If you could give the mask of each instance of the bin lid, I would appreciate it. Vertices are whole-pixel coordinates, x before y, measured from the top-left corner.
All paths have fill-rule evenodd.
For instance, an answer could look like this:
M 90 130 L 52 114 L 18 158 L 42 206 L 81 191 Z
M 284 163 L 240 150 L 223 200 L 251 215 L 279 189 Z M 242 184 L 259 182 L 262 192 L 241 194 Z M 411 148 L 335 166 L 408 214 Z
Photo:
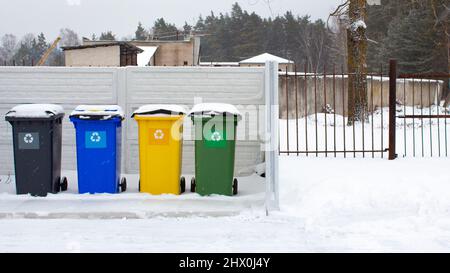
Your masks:
M 201 103 L 203 104 L 199 104 L 195 105 L 189 113 L 190 116 L 209 116 L 226 115 L 230 115 L 238 117 L 240 119 L 242 116 L 238 110 L 234 105 L 221 103 Z
M 62 106 L 53 104 L 21 104 L 23 105 L 18 105 L 14 107 L 6 113 L 6 117 L 9 118 L 52 118 L 56 116 L 64 116 L 64 110 Z
M 75 117 L 81 119 L 108 120 L 114 118 L 119 118 L 124 119 L 124 113 L 121 107 L 117 105 L 80 105 L 75 108 L 70 115 L 70 117 Z
M 133 112 L 132 117 L 136 115 L 185 115 L 187 111 L 184 107 L 180 105 L 162 104 L 151 104 L 147 105 L 144 105 L 140 107 L 135 111 Z

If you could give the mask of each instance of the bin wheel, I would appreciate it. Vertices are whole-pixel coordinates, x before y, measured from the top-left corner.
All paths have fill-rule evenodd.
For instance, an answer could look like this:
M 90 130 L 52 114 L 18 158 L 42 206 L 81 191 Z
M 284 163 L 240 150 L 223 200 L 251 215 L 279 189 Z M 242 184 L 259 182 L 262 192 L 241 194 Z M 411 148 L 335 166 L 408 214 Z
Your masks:
M 121 180 L 120 185 L 119 184 L 121 192 L 125 192 L 127 189 L 127 182 L 125 177 L 124 176 Z
M 186 188 L 186 184 L 185 177 L 181 177 L 180 182 L 180 193 L 185 193 Z
M 238 193 L 238 180 L 235 178 L 233 181 L 233 195 L 237 195 Z
M 68 181 L 66 177 L 62 177 L 60 181 L 60 189 L 62 192 L 67 191 L 68 187 Z
M 190 191 L 192 192 L 196 192 L 196 183 L 195 178 L 194 176 L 191 180 L 191 186 Z

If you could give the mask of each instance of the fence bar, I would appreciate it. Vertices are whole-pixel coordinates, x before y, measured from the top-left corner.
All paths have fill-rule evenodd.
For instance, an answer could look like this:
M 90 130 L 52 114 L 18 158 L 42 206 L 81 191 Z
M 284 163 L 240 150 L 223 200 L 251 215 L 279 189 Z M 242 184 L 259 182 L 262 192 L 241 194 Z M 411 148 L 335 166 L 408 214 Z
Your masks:
M 289 147 L 289 78 L 287 68 L 286 70 L 286 128 L 287 132 L 286 137 L 287 150 L 289 151 L 290 150 Z M 289 156 L 289 153 L 288 154 Z
M 431 94 L 431 83 L 429 79 L 428 84 L 428 93 L 429 113 L 429 119 L 430 137 L 430 150 L 431 158 L 433 155 L 433 150 L 432 133 L 432 117 L 431 119 L 432 111 Z
M 305 97 L 305 146 L 306 152 L 307 150 L 306 156 L 309 156 L 308 149 L 308 109 L 308 104 L 307 85 L 307 80 L 308 82 L 307 75 L 307 71 L 308 69 L 306 61 L 305 63 L 305 67 L 304 71 L 305 79 L 304 89 Z
M 325 137 L 324 135 L 325 141 L 325 151 L 328 151 L 328 132 L 327 127 L 328 129 L 327 118 L 327 102 L 326 83 L 326 77 L 327 79 L 326 71 L 326 67 L 324 64 L 324 74 L 323 78 L 324 84 L 324 107 L 325 107 L 324 111 L 325 115 L 324 114 L 325 128 Z M 326 152 L 324 157 L 328 157 L 328 152 Z
M 315 141 L 316 151 L 319 151 L 318 150 L 318 117 L 317 100 L 317 74 L 315 74 L 314 79 L 314 94 L 315 118 Z M 318 153 L 316 152 L 316 157 L 318 157 Z
M 396 159 L 396 108 L 397 74 L 397 60 L 390 60 L 389 87 L 389 160 L 392 160 Z
M 374 129 L 374 117 L 375 113 L 374 106 L 374 96 L 373 91 L 374 93 L 373 82 L 373 75 L 371 75 L 371 115 L 371 135 L 372 153 L 372 158 L 375 158 L 375 151 L 374 153 L 375 148 Z M 381 83 L 382 85 L 382 82 Z
M 384 146 L 384 119 L 383 102 L 383 65 L 381 64 L 380 72 L 381 78 L 381 92 L 380 90 L 381 108 L 381 148 L 385 147 Z M 384 153 L 381 153 L 381 158 L 384 158 Z
M 334 133 L 334 152 L 337 148 L 336 143 L 337 136 L 336 135 L 336 126 L 337 128 L 336 119 L 336 80 L 336 68 L 334 63 L 333 65 L 333 111 L 334 125 L 333 129 Z M 337 153 L 335 152 L 333 157 L 337 157 Z M 344 80 L 343 78 L 342 80 Z
M 297 76 L 297 67 L 298 66 L 294 65 L 294 71 L 295 69 L 294 76 L 295 94 L 295 108 L 296 126 L 296 146 L 298 151 L 299 149 L 299 130 L 298 119 L 299 121 L 298 112 L 298 90 L 297 83 L 298 85 Z M 298 152 L 297 155 L 299 155 Z
M 422 146 L 422 157 L 425 157 L 424 150 L 424 125 L 423 110 L 424 106 L 423 97 L 423 81 L 421 78 L 420 84 L 421 102 L 421 117 L 422 115 L 421 122 L 421 134 L 422 140 L 421 138 Z
M 415 127 L 416 129 L 415 122 L 415 116 L 414 118 L 416 106 L 415 103 L 415 81 L 413 81 L 412 92 L 413 94 L 412 99 L 412 103 L 413 121 L 413 153 L 413 157 L 416 157 L 416 142 Z
M 344 67 L 342 64 L 341 69 L 342 75 L 342 104 L 343 112 L 342 116 L 343 122 L 343 144 L 344 154 L 344 158 L 346 158 L 346 126 L 347 126 L 345 118 L 345 78 L 344 71 Z
M 404 121 L 404 155 L 406 158 L 407 154 L 407 127 L 406 118 Z M 403 112 L 406 116 L 406 103 L 407 105 L 406 96 L 406 79 L 404 79 L 403 82 L 403 111 L 405 112 Z

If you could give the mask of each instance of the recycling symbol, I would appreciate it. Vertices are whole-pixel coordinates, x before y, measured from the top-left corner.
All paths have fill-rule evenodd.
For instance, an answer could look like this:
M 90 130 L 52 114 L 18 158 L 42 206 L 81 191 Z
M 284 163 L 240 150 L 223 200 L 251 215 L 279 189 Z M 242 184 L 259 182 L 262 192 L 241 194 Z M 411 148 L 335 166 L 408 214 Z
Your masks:
M 154 138 L 157 140 L 162 140 L 164 138 L 164 134 L 162 130 L 158 129 L 159 130 L 156 130 L 154 134 Z
M 220 133 L 216 131 L 217 132 L 214 132 L 211 136 L 211 140 L 215 142 L 218 142 L 222 140 L 222 137 Z
M 101 141 L 101 137 L 99 133 L 97 132 L 93 132 L 90 138 L 91 141 L 97 143 Z
M 34 139 L 32 135 L 33 134 L 27 133 L 24 137 L 24 139 L 23 139 L 25 143 L 29 144 L 33 143 Z

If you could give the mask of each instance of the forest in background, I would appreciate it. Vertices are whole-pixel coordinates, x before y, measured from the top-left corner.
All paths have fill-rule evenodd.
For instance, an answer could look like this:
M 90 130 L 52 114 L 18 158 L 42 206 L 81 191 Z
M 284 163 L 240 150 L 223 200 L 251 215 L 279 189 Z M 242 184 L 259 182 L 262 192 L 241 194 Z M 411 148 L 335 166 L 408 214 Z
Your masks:
M 232 7 L 230 12 L 200 16 L 195 25 L 176 26 L 162 18 L 157 19 L 148 27 L 145 22 L 139 23 L 134 34 L 119 39 L 111 30 L 89 37 L 94 40 L 145 40 L 150 39 L 171 40 L 192 34 L 202 34 L 201 61 L 224 61 L 228 62 L 239 61 L 266 52 L 295 61 L 298 70 L 303 72 L 306 64 L 308 71 L 331 70 L 334 65 L 339 70 L 346 67 L 346 18 L 331 18 L 327 21 L 323 20 L 313 20 L 307 15 L 295 15 L 291 12 L 272 18 L 263 18 L 255 13 L 246 12 L 236 3 Z M 368 6 L 367 35 L 369 40 L 368 57 L 368 71 L 378 72 L 381 65 L 385 65 L 390 58 L 399 59 L 399 69 L 403 72 L 448 72 L 448 47 L 449 11 L 445 0 L 382 0 L 381 6 Z M 30 65 L 36 63 L 53 41 L 48 41 L 43 33 L 37 34 L 27 34 L 20 39 L 12 34 L 4 34 L 0 40 L 0 64 Z M 59 46 L 73 46 L 81 43 L 81 37 L 71 29 L 63 28 L 60 32 L 61 41 Z M 46 65 L 59 66 L 64 65 L 63 52 L 59 48 L 52 53 Z M 432 9 L 431 1 L 438 2 Z

